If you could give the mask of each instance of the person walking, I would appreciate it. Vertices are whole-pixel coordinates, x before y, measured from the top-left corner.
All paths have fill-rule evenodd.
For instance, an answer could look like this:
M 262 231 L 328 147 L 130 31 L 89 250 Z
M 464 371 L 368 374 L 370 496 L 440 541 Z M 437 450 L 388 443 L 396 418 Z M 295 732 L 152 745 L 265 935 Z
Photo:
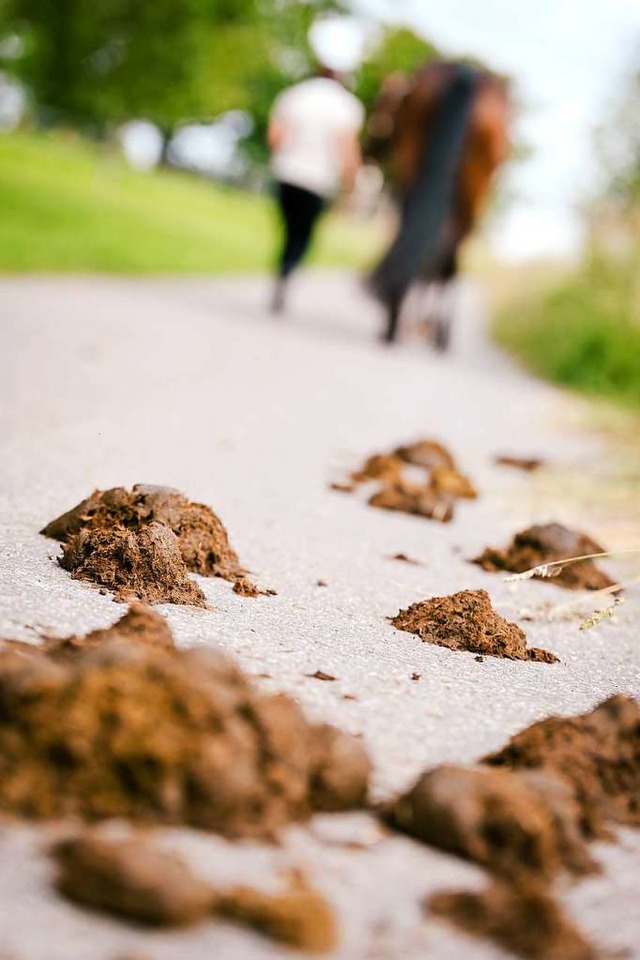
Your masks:
M 282 222 L 283 238 L 277 264 L 277 274 L 271 310 L 278 315 L 284 310 L 287 281 L 307 253 L 318 219 L 341 189 L 352 189 L 361 161 L 359 135 L 364 122 L 364 107 L 356 97 L 346 89 L 335 71 L 323 67 L 318 76 L 303 81 L 283 91 L 273 103 L 268 132 L 268 144 L 271 151 L 271 170 L 275 183 L 275 194 Z

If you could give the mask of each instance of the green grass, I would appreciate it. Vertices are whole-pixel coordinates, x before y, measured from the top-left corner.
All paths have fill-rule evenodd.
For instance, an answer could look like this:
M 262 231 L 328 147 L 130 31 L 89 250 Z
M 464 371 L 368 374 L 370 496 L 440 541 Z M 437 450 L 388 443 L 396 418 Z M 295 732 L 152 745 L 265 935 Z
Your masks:
M 601 264 L 565 280 L 551 290 L 538 295 L 531 295 L 522 303 L 512 303 L 499 312 L 495 326 L 496 337 L 509 351 L 531 369 L 546 378 L 589 394 L 602 396 L 633 407 L 640 407 L 640 321 L 634 268 Z
M 250 195 L 179 172 L 165 170 L 142 174 L 131 170 L 112 152 L 102 150 L 70 134 L 0 134 L 0 272 L 7 272 L 214 273 L 263 271 L 271 264 L 277 227 L 269 198 Z M 375 229 L 331 213 L 321 227 L 311 261 L 326 266 L 359 266 L 372 258 L 379 244 Z

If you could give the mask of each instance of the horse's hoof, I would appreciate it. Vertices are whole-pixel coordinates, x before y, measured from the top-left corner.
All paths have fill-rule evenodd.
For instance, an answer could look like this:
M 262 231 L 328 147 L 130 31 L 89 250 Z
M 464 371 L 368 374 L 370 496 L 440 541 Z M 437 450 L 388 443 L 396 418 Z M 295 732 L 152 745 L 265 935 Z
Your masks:
M 275 283 L 270 304 L 270 313 L 275 317 L 280 317 L 284 313 L 285 305 L 285 301 L 286 285 L 284 279 L 280 279 Z
M 448 351 L 450 345 L 451 333 L 451 326 L 449 321 L 444 320 L 440 320 L 435 324 L 434 339 L 433 341 L 435 349 L 439 352 L 443 353 Z

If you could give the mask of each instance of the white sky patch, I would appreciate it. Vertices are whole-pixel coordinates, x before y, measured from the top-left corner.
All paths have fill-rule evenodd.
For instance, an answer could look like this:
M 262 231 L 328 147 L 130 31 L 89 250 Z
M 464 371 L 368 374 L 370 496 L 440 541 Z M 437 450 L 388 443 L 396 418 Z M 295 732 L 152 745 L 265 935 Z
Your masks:
M 317 19 L 310 29 L 309 40 L 316 56 L 326 66 L 334 70 L 347 73 L 354 70 L 360 63 L 364 57 L 368 38 L 368 32 L 360 21 L 354 17 L 336 16 L 331 16 Z

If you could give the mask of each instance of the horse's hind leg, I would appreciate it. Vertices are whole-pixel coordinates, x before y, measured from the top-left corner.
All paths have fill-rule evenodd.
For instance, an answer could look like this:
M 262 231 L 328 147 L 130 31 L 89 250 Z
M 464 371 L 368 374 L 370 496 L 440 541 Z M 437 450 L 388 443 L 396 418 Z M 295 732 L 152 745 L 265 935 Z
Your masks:
M 436 319 L 434 333 L 434 339 L 433 341 L 435 349 L 439 352 L 446 352 L 450 345 L 451 336 L 452 318 L 448 312 L 440 311 Z
M 438 352 L 445 352 L 450 348 L 454 321 L 457 311 L 456 280 L 450 279 L 443 285 L 439 295 L 436 309 L 434 313 L 433 336 L 433 345 Z
M 442 286 L 438 293 L 434 327 L 434 348 L 440 352 L 446 352 L 450 347 L 453 323 L 456 311 L 456 279 L 458 272 L 458 250 L 456 244 L 444 260 L 441 273 Z
M 394 297 L 388 305 L 387 312 L 387 325 L 382 337 L 382 342 L 390 344 L 396 340 L 398 330 L 400 314 L 403 300 L 403 297 Z

